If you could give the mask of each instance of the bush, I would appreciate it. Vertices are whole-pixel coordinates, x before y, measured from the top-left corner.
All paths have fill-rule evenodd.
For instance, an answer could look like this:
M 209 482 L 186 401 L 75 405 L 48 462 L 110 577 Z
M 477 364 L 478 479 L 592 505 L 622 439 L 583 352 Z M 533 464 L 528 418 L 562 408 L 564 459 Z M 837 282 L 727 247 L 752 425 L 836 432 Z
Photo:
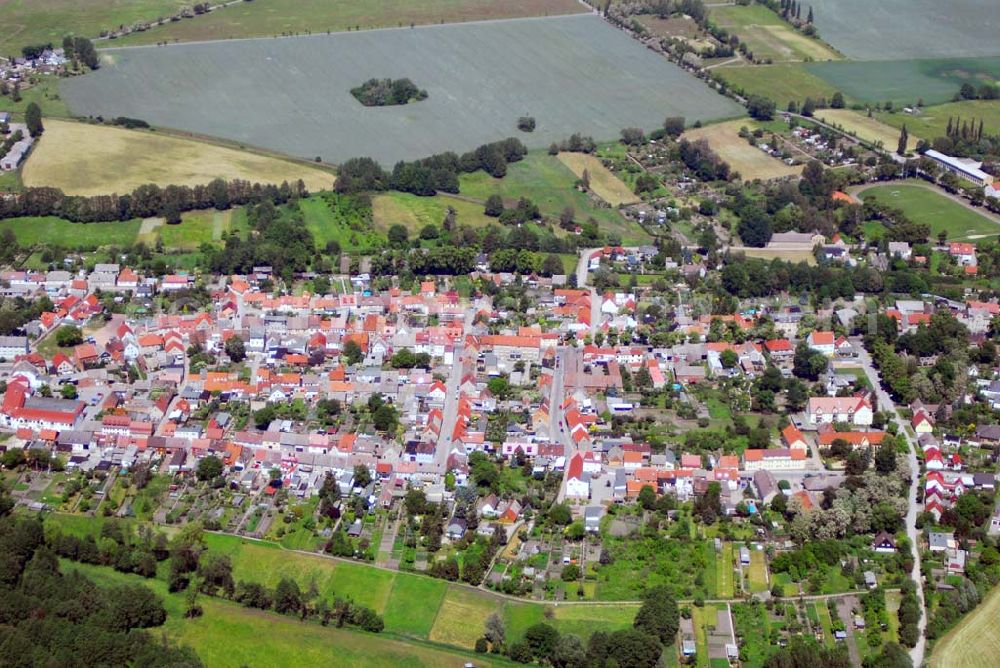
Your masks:
M 517 127 L 520 131 L 527 132 L 533 132 L 536 127 L 536 122 L 534 117 L 528 116 L 523 116 L 518 119 Z

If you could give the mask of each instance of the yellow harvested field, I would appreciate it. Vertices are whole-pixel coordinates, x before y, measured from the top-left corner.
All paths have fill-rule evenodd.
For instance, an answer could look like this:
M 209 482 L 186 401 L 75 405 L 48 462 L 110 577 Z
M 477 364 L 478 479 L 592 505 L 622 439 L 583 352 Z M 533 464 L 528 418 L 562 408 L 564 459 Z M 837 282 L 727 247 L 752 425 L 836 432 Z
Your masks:
M 300 163 L 152 132 L 46 119 L 45 132 L 26 162 L 22 174 L 23 183 L 29 187 L 45 186 L 56 187 L 71 195 L 94 195 L 130 192 L 140 185 L 154 183 L 162 186 L 205 184 L 216 178 L 239 179 L 263 183 L 278 183 L 302 179 L 311 191 L 330 189 L 335 178 L 330 172 Z
M 850 133 L 854 134 L 863 140 L 874 143 L 881 143 L 882 147 L 894 151 L 897 146 L 900 134 L 899 130 L 874 118 L 869 118 L 865 112 L 843 109 L 821 109 L 814 114 L 816 118 L 831 125 L 838 126 Z M 915 150 L 919 138 L 910 133 L 908 141 L 908 150 Z
M 591 190 L 599 197 L 613 207 L 640 201 L 639 197 L 623 182 L 602 163 L 600 159 L 590 154 L 562 152 L 557 157 L 564 164 L 578 177 L 582 177 L 584 171 L 587 170 Z
M 791 166 L 757 148 L 749 144 L 747 140 L 739 136 L 740 127 L 745 127 L 752 130 L 754 126 L 753 122 L 748 120 L 733 120 L 690 130 L 684 133 L 683 137 L 691 141 L 706 139 L 713 150 L 747 181 L 756 179 L 767 180 L 791 176 L 798 176 L 802 170 L 802 165 Z
M 997 665 L 997 658 L 1000 654 L 1000 589 L 994 589 L 985 600 L 937 643 L 928 664 L 932 668 L 991 668 Z

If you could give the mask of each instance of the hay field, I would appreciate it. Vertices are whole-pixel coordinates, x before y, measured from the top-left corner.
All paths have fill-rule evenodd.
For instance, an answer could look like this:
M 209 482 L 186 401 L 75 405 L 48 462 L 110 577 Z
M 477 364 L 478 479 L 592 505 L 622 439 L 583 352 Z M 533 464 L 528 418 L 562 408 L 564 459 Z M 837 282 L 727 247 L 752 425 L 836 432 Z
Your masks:
M 929 660 L 929 667 L 934 668 L 992 668 L 1000 655 L 1000 589 L 994 589 L 983 602 L 938 642 Z
M 769 59 L 775 62 L 818 60 L 838 60 L 842 57 L 834 50 L 819 40 L 808 37 L 798 32 L 771 10 L 762 5 L 744 5 L 712 7 L 710 17 L 712 22 L 730 32 L 738 35 L 746 44 L 757 60 Z
M 116 44 L 153 44 L 163 41 L 197 41 L 295 34 L 315 34 L 350 30 L 487 20 L 559 15 L 585 12 L 585 7 L 574 0 L 257 0 L 253 2 L 242 2 L 194 19 L 165 25 L 118 40 Z
M 915 106 L 920 99 L 928 105 L 950 102 L 963 83 L 969 82 L 977 88 L 985 83 L 996 83 L 1000 78 L 1000 57 L 904 60 L 869 62 L 834 62 L 805 64 L 804 68 L 834 88 L 842 91 L 847 98 L 861 102 L 880 103 L 891 101 L 897 106 Z
M 816 118 L 827 123 L 841 127 L 846 131 L 854 134 L 863 140 L 874 143 L 879 143 L 888 150 L 894 151 L 898 144 L 900 132 L 898 129 L 886 124 L 875 118 L 869 118 L 866 113 L 847 109 L 821 109 L 814 114 Z M 915 150 L 919 138 L 912 128 L 908 126 L 909 137 L 907 146 L 909 150 Z
M 186 185 L 206 184 L 214 178 L 241 179 L 264 183 L 278 183 L 301 178 L 311 190 L 330 189 L 335 178 L 329 172 L 293 162 L 156 133 L 46 119 L 45 133 L 23 167 L 22 178 L 26 186 L 53 186 L 73 195 L 92 195 L 130 192 L 139 185 L 148 183 Z
M 874 3 L 870 0 L 811 0 L 807 4 L 813 7 L 815 24 L 824 39 L 851 59 L 880 60 L 1000 55 L 1000 18 L 996 3 L 988 0 L 883 0 Z
M 802 172 L 802 166 L 790 166 L 749 144 L 747 140 L 739 136 L 739 129 L 744 126 L 752 129 L 753 123 L 748 120 L 735 120 L 686 131 L 682 137 L 692 140 L 706 139 L 712 149 L 747 181 L 755 179 L 767 180 L 789 176 L 797 176 Z
M 433 26 L 280 39 L 267 39 L 108 50 L 113 62 L 90 74 L 63 81 L 61 91 L 72 111 L 82 115 L 127 116 L 310 159 L 318 155 L 334 164 L 356 156 L 371 156 L 388 167 L 402 159 L 415 159 L 446 150 L 467 151 L 483 143 L 517 135 L 530 147 L 543 148 L 577 130 L 598 140 L 617 139 L 622 127 L 658 128 L 666 115 L 684 116 L 691 122 L 738 115 L 742 108 L 593 14 L 549 18 Z M 424 102 L 394 107 L 363 107 L 348 91 L 371 77 L 407 77 L 430 94 Z M 537 118 L 537 130 L 519 134 L 515 123 L 522 114 Z
M 901 113 L 876 112 L 876 118 L 886 124 L 900 129 L 904 123 L 909 132 L 918 136 L 931 139 L 945 135 L 949 118 L 970 121 L 974 119 L 983 121 L 985 134 L 1000 134 L 1000 101 L 992 101 L 970 100 L 971 101 L 954 102 L 922 108 L 919 114 L 913 115 Z
M 570 169 L 578 177 L 582 177 L 584 171 L 587 171 L 591 190 L 599 197 L 613 207 L 617 207 L 622 204 L 627 204 L 637 202 L 641 200 L 634 192 L 602 163 L 600 159 L 592 155 L 579 153 L 560 152 L 557 158 Z

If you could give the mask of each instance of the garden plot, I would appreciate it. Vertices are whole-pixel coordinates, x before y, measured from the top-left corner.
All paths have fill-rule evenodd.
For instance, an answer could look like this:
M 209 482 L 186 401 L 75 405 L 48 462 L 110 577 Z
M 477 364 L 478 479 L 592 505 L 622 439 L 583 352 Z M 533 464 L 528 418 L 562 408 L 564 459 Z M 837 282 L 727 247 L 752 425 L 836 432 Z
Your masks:
M 64 81 L 60 89 L 73 112 L 82 115 L 124 116 L 308 158 L 337 162 L 356 156 L 371 156 L 388 166 L 401 159 L 414 159 L 447 150 L 462 151 L 515 134 L 531 147 L 544 147 L 577 131 L 600 140 L 616 139 L 622 127 L 658 128 L 666 116 L 684 116 L 689 122 L 740 115 L 736 103 L 716 93 L 695 78 L 593 15 L 470 24 L 433 26 L 280 39 L 264 39 L 106 50 L 106 64 L 96 72 Z M 352 97 L 349 90 L 372 77 L 408 78 L 430 94 L 427 100 L 397 107 L 365 107 Z M 530 134 L 515 129 L 518 117 L 534 115 L 538 128 Z

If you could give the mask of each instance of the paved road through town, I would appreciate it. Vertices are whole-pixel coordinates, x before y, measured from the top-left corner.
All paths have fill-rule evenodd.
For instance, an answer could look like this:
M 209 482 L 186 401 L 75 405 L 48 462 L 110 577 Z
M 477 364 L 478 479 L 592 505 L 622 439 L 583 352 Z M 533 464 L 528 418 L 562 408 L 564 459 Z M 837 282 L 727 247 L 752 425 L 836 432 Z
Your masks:
M 860 339 L 855 339 L 850 342 L 859 352 L 858 360 L 876 393 L 879 410 L 890 413 L 898 428 L 898 432 L 906 438 L 909 450 L 908 459 L 911 475 L 907 514 L 905 520 L 906 529 L 910 542 L 914 565 L 911 577 L 917 585 L 916 592 L 922 613 L 918 628 L 918 638 L 916 646 L 910 651 L 914 667 L 923 665 L 925 650 L 925 632 L 927 612 L 923 594 L 921 575 L 921 566 L 916 519 L 918 508 L 916 495 L 920 479 L 920 468 L 916 454 L 918 445 L 908 431 L 908 424 L 900 416 L 892 399 L 882 387 L 879 376 L 868 353 L 864 348 Z

